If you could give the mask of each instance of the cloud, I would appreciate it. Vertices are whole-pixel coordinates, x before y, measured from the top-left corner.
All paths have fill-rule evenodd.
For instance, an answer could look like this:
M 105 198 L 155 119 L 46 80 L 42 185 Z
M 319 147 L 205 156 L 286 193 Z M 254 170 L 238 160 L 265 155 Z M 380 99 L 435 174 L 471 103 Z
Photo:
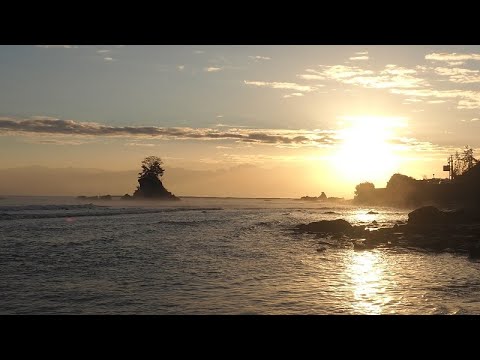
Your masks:
M 194 50 L 193 53 L 196 54 L 203 54 L 206 52 L 202 50 Z
M 431 53 L 424 56 L 426 60 L 438 61 L 442 61 L 447 63 L 453 66 L 456 65 L 460 65 L 469 60 L 480 60 L 480 54 L 473 54 L 475 53 L 470 54 L 448 53 Z
M 320 73 L 326 77 L 335 80 L 340 80 L 356 77 L 373 75 L 375 73 L 371 70 L 366 70 L 355 66 L 337 65 L 330 66 L 326 65 L 322 65 L 319 67 L 323 70 Z
M 387 64 L 384 69 L 378 72 L 360 68 L 356 66 L 337 65 L 329 66 L 320 66 L 321 70 L 316 75 L 332 80 L 347 84 L 356 85 L 368 88 L 388 89 L 397 88 L 416 88 L 422 86 L 429 86 L 425 79 L 415 76 L 417 71 L 413 69 L 408 69 L 391 64 Z M 306 75 L 300 75 L 303 79 L 316 78 L 306 73 Z
M 447 153 L 451 153 L 453 148 L 445 147 L 432 143 L 428 141 L 421 141 L 417 139 L 413 138 L 401 137 L 391 139 L 387 142 L 395 147 L 396 150 L 405 151 L 412 151 L 436 153 L 440 154 Z
M 309 92 L 313 91 L 317 89 L 317 87 L 313 86 L 305 85 L 301 85 L 296 83 L 284 82 L 275 82 L 253 81 L 249 81 L 245 80 L 244 82 L 246 85 L 250 85 L 260 87 L 269 87 L 275 89 L 279 89 L 294 90 L 302 92 Z M 316 85 L 319 86 L 324 86 L 322 85 Z
M 213 67 L 208 67 L 204 68 L 204 71 L 207 72 L 217 72 L 223 70 L 223 67 L 215 67 L 211 66 Z
M 458 90 L 459 89 L 445 90 L 437 90 L 429 88 L 422 89 L 391 89 L 391 93 L 405 95 L 410 97 L 427 98 L 449 99 L 458 101 L 457 108 L 460 109 L 475 109 L 480 107 L 480 91 Z
M 480 71 L 476 70 L 472 70 L 464 68 L 456 68 L 436 67 L 434 70 L 435 73 L 441 76 L 447 76 L 451 82 L 458 83 L 480 83 Z
M 112 62 L 117 60 L 111 57 L 104 57 L 104 60 L 108 62 Z
M 183 71 L 185 69 L 185 65 L 178 65 L 177 68 L 178 71 Z
M 246 128 L 249 126 L 241 125 L 235 125 L 219 123 L 214 125 L 216 126 L 214 127 L 219 127 L 236 128 Z
M 361 52 L 356 52 L 355 55 L 368 55 L 368 51 L 363 51 Z
M 133 143 L 128 143 L 124 145 L 126 146 L 143 147 L 153 147 L 157 145 L 150 143 L 141 143 L 131 142 Z
M 106 54 L 111 52 L 111 50 L 103 49 L 99 50 L 97 50 L 97 53 L 102 54 Z
M 295 97 L 300 97 L 305 95 L 302 93 L 292 93 L 290 94 L 285 95 L 282 97 L 286 98 Z
M 472 122 L 480 121 L 480 118 L 473 118 L 469 121 Z
M 52 119 L 15 119 L 4 117 L 0 119 L 0 134 L 9 135 L 36 134 L 65 135 L 83 136 L 152 138 L 186 140 L 232 140 L 238 142 L 263 144 L 301 146 L 320 146 L 331 145 L 337 141 L 332 136 L 333 132 L 328 130 L 320 131 L 272 129 L 242 129 L 234 128 L 227 130 L 221 130 L 206 128 L 170 128 L 147 126 L 142 127 L 124 126 L 110 126 L 89 122 L 80 122 L 72 120 Z
M 325 77 L 321 71 L 319 71 L 312 69 L 307 69 L 304 71 L 309 73 L 307 74 L 300 74 L 296 76 L 298 77 L 305 80 L 324 80 L 325 78 Z
M 24 142 L 32 144 L 51 145 L 63 146 L 66 145 L 82 145 L 86 143 L 86 141 L 75 139 L 57 139 L 38 137 L 28 137 Z
M 266 60 L 271 60 L 271 58 L 266 56 L 260 56 L 256 55 L 258 56 L 249 56 L 249 58 L 253 60 L 259 62 L 257 61 Z
M 369 60 L 369 56 L 363 55 L 362 56 L 358 56 L 350 57 L 349 59 L 354 61 L 357 60 Z
M 79 48 L 79 46 L 73 45 L 36 45 L 36 47 L 48 49 L 51 48 L 59 48 L 70 49 Z

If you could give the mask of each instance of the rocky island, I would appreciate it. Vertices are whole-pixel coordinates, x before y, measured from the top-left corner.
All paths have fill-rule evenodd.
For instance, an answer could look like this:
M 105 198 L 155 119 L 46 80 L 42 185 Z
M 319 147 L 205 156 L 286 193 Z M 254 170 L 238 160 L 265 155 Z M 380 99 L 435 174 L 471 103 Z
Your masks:
M 167 190 L 162 183 L 161 178 L 165 171 L 162 165 L 162 160 L 156 156 L 147 156 L 142 162 L 141 171 L 138 175 L 138 182 L 139 184 L 133 194 L 133 196 L 128 194 L 121 196 L 121 200 L 176 200 L 180 200 L 179 198 Z M 112 195 L 104 195 L 102 196 L 78 196 L 77 198 L 81 200 L 112 200 Z
M 165 200 L 181 200 L 166 189 L 163 184 L 160 178 L 162 177 L 165 171 L 162 166 L 162 161 L 159 157 L 153 156 L 147 156 L 142 162 L 142 170 L 139 174 L 138 181 L 139 185 L 131 197 L 127 194 L 122 197 L 122 199 L 142 199 Z

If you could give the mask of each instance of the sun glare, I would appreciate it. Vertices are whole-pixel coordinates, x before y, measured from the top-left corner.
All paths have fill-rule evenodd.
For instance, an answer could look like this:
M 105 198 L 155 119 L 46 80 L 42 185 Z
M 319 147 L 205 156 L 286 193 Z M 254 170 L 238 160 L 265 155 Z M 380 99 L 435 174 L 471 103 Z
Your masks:
M 395 117 L 363 116 L 347 116 L 342 118 L 341 125 L 345 127 L 338 132 L 342 142 L 339 149 L 332 157 L 333 166 L 336 170 L 338 175 L 349 180 L 358 182 L 367 181 L 377 182 L 385 179 L 392 175 L 398 167 L 400 162 L 400 158 L 394 151 L 391 139 L 395 137 L 395 133 L 396 129 L 407 126 L 405 118 Z

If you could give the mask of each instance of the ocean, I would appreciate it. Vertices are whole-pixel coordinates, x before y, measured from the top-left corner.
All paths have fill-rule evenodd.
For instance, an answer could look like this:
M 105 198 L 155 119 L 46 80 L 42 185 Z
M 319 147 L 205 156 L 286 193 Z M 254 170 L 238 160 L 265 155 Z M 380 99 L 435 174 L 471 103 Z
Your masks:
M 360 251 L 341 246 L 332 239 L 319 239 L 315 235 L 294 233 L 291 229 L 298 224 L 325 219 L 345 219 L 355 225 L 366 225 L 376 221 L 380 227 L 393 225 L 398 221 L 406 221 L 409 210 L 383 207 L 358 207 L 345 204 L 277 199 L 184 198 L 178 202 L 135 202 L 118 200 L 89 202 L 69 197 L 16 197 L 6 196 L 0 203 L 0 314 L 480 314 L 480 263 L 460 254 L 427 252 L 412 248 L 380 248 Z

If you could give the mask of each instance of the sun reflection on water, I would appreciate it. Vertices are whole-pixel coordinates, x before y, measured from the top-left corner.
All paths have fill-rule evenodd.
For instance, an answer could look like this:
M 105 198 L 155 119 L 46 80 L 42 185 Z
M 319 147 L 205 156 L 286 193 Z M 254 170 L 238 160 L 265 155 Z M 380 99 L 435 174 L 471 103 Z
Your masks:
M 382 260 L 380 254 L 376 252 L 365 251 L 363 252 L 353 252 L 346 270 L 351 281 L 353 296 L 352 306 L 355 312 L 365 314 L 381 314 L 383 312 L 383 306 L 391 300 L 385 293 L 386 278 L 385 280 L 386 264 Z

